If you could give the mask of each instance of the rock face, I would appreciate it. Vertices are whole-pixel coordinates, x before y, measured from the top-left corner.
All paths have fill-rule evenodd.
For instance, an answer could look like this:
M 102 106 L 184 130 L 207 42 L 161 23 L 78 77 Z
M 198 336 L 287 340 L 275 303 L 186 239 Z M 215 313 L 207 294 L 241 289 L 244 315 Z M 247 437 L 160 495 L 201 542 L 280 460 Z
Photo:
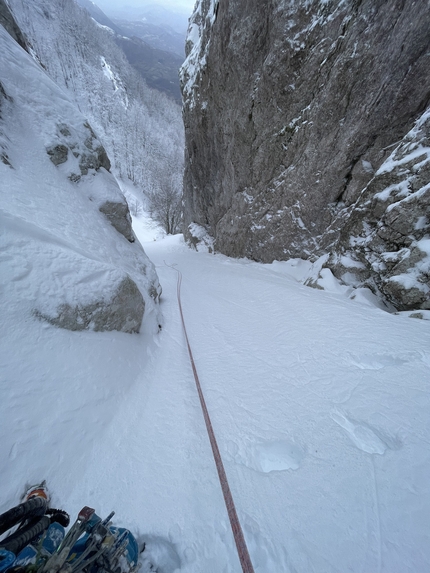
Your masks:
M 23 48 L 27 50 L 27 44 L 25 38 L 11 13 L 5 0 L 0 0 L 0 23 L 9 33 L 19 45 Z
M 52 163 L 57 167 L 61 166 L 70 181 L 77 183 L 85 176 L 103 172 L 110 171 L 111 165 L 105 149 L 96 136 L 90 124 L 86 121 L 79 124 L 69 125 L 65 123 L 58 123 L 55 132 L 52 136 L 52 142 L 45 148 Z M 117 185 L 112 181 L 112 177 L 104 175 L 103 177 L 105 184 L 104 188 L 91 182 L 93 189 L 98 188 L 98 192 L 93 194 L 92 199 L 97 201 L 99 205 L 99 210 L 108 220 L 114 228 L 130 242 L 135 242 L 135 237 L 131 223 L 131 218 L 127 204 Z
M 130 242 L 135 242 L 135 235 L 132 229 L 132 222 L 130 212 L 126 202 L 121 202 L 107 201 L 101 205 L 99 209 L 107 218 L 115 229 L 120 233 Z
M 215 239 L 215 249 L 231 256 L 246 256 L 266 263 L 295 257 L 310 258 L 326 253 L 329 245 L 334 245 L 342 227 L 344 208 L 351 209 L 367 186 L 393 149 L 411 129 L 430 104 L 429 76 L 430 72 L 430 13 L 427 2 L 412 0 L 347 0 L 340 2 L 329 0 L 262 2 L 255 0 L 202 0 L 197 3 L 190 24 L 187 45 L 187 59 L 182 69 L 182 83 L 186 137 L 186 166 L 184 182 L 185 228 L 194 223 L 203 226 Z M 385 295 L 394 288 L 391 283 L 384 288 Z M 419 210 L 429 199 L 421 199 Z
M 56 138 L 62 141 L 47 148 L 47 152 L 52 162 L 57 166 L 66 162 L 70 151 L 73 156 L 78 159 L 79 169 L 80 173 L 75 173 L 70 176 L 71 180 L 78 181 L 82 175 L 87 175 L 90 169 L 98 170 L 102 167 L 109 171 L 111 167 L 110 161 L 104 148 L 97 138 L 94 132 L 88 122 L 84 122 L 80 133 L 81 137 L 79 142 L 76 139 L 76 134 L 72 134 L 71 128 L 66 124 L 58 124 L 57 129 Z
M 139 332 L 145 309 L 145 303 L 141 293 L 134 282 L 127 276 L 121 281 L 109 300 L 97 301 L 86 305 L 80 304 L 73 306 L 67 303 L 59 306 L 53 316 L 45 315 L 36 311 L 35 315 L 56 326 L 74 331 L 91 329 L 95 331 L 108 331 L 115 330 L 134 334 Z
M 327 249 L 333 253 L 325 265 L 342 281 L 378 289 L 398 310 L 430 309 L 430 109 L 417 122 L 416 126 L 410 131 L 379 169 L 351 208 L 344 209 L 332 226 L 334 230 L 341 229 L 338 240 Z M 347 261 L 346 267 L 341 261 Z
M 3 108 L 12 100 L 5 91 L 3 86 L 0 81 L 0 160 L 6 165 L 11 166 L 9 158 L 7 154 L 7 137 L 4 132 L 3 119 Z

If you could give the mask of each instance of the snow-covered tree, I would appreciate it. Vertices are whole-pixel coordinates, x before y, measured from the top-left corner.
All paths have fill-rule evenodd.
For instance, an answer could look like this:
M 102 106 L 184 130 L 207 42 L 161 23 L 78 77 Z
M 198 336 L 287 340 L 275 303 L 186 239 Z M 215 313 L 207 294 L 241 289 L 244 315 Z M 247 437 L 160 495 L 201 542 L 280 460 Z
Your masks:
M 131 179 L 146 194 L 152 195 L 162 188 L 161 182 L 167 169 L 177 177 L 182 178 L 184 137 L 180 107 L 163 93 L 148 88 L 142 78 L 129 64 L 123 52 L 115 43 L 111 32 L 94 21 L 87 12 L 72 0 L 10 0 L 11 7 L 19 24 L 29 39 L 36 57 L 54 81 L 72 93 L 77 105 L 87 118 L 105 147 L 111 160 L 113 172 L 119 177 Z
M 174 174 L 166 175 L 161 179 L 159 188 L 153 191 L 148 195 L 148 199 L 150 215 L 163 227 L 167 234 L 174 234 L 181 231 L 182 211 L 182 191 L 181 186 Z

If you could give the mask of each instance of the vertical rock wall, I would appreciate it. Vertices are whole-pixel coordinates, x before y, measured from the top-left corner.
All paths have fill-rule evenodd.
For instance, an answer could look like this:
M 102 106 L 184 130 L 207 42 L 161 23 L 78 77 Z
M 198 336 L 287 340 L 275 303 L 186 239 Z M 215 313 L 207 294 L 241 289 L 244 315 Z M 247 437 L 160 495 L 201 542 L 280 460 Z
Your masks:
M 386 299 L 397 308 L 402 310 L 421 309 L 430 309 L 430 110 L 427 110 L 419 119 L 414 127 L 395 148 L 362 192 L 353 207 L 343 209 L 332 226 L 334 236 L 338 237 L 333 245 L 328 244 L 326 250 L 332 253 L 326 264 L 338 278 L 346 283 L 367 286 L 382 293 Z M 325 239 L 330 240 L 330 229 L 325 235 Z
M 187 47 L 188 58 L 182 70 L 186 140 L 185 203 L 185 226 L 195 223 L 204 226 L 215 239 L 215 248 L 230 256 L 245 256 L 265 262 L 293 257 L 307 258 L 323 251 L 328 227 L 332 240 L 341 229 L 333 227 L 341 210 L 354 204 L 361 192 L 390 153 L 393 145 L 403 138 L 430 103 L 430 13 L 428 0 L 346 0 L 342 2 L 326 0 L 259 1 L 255 0 L 200 0 L 191 19 Z

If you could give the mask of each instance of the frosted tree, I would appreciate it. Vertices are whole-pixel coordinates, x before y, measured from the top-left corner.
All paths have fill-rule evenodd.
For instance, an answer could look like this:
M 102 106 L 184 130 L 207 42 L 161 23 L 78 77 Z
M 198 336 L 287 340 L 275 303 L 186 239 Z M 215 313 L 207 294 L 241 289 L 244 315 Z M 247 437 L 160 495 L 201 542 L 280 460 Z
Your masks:
M 159 223 L 168 234 L 174 234 L 181 231 L 182 215 L 182 182 L 178 178 L 176 173 L 162 175 L 159 179 L 159 184 L 157 189 L 153 189 L 148 195 L 148 204 L 151 217 Z
M 35 54 L 53 80 L 71 94 L 80 109 L 86 116 L 106 149 L 111 160 L 114 173 L 121 178 L 128 178 L 147 195 L 152 196 L 166 187 L 166 173 L 177 179 L 182 177 L 184 138 L 180 107 L 164 94 L 148 88 L 142 78 L 129 64 L 120 48 L 116 45 L 110 32 L 96 24 L 89 14 L 72 0 L 11 0 L 11 6 L 18 22 L 30 40 Z

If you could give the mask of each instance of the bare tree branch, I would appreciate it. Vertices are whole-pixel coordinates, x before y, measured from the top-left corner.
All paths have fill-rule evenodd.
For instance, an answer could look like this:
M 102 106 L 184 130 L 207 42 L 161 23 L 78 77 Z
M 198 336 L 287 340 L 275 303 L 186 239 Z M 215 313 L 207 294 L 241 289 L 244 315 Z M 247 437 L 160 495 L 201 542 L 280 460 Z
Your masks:
M 160 181 L 158 189 L 154 190 L 148 194 L 148 199 L 150 215 L 163 227 L 167 234 L 174 234 L 181 231 L 182 215 L 182 187 L 177 175 L 165 175 Z

